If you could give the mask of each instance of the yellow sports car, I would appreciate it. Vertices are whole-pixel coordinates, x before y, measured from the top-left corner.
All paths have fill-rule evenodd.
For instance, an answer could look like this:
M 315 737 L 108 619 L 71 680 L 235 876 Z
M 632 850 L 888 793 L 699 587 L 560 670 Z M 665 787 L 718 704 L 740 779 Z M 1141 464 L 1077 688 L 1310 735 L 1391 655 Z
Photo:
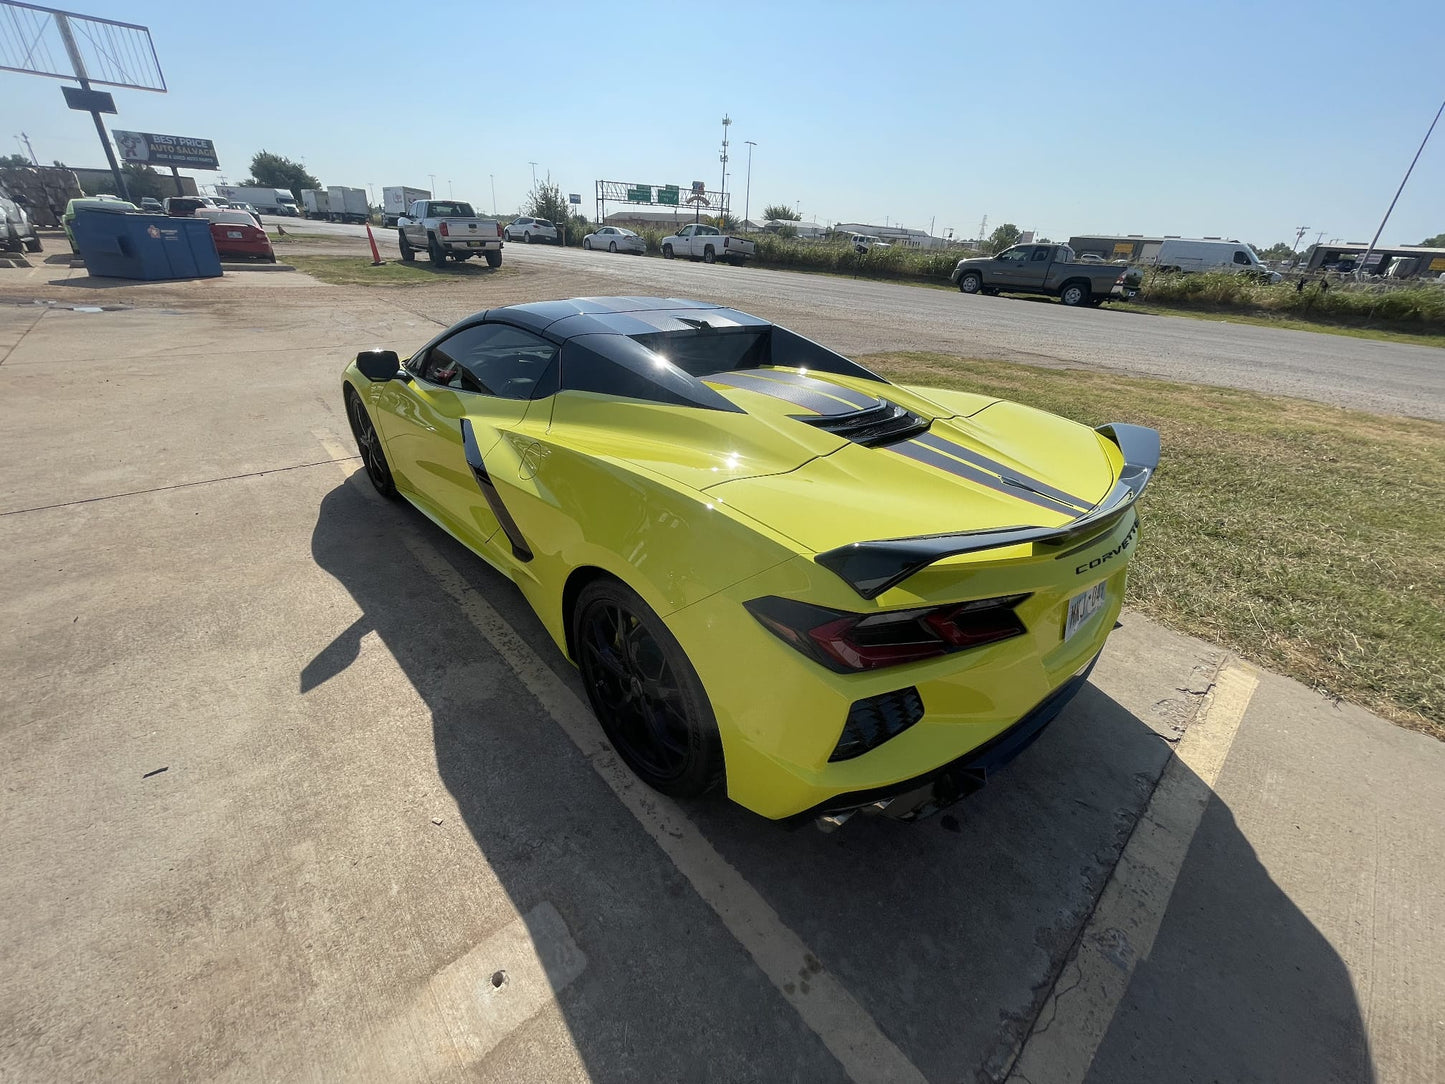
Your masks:
M 1012 402 L 953 391 L 898 386 L 802 336 L 736 310 L 690 300 L 618 297 L 563 300 L 489 310 L 457 322 L 403 361 L 392 350 L 365 350 L 344 370 L 344 404 L 371 482 L 386 496 L 400 495 L 517 584 L 559 647 L 577 665 L 603 732 L 636 774 L 659 792 L 690 797 L 723 783 L 730 798 L 769 819 L 812 818 L 829 828 L 858 811 L 914 820 L 965 796 L 1031 741 L 1083 684 L 1117 617 L 1139 528 L 1134 505 L 1160 458 L 1157 432 L 1125 423 L 1092 428 Z

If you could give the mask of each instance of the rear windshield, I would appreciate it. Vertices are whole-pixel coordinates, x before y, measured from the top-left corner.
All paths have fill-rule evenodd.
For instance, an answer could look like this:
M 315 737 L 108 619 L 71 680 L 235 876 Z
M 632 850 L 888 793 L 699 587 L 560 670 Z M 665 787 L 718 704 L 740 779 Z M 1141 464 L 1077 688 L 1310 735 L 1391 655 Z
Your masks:
M 770 366 L 809 368 L 852 375 L 871 376 L 868 372 L 847 359 L 781 327 L 701 328 L 694 330 L 645 333 L 630 337 L 688 374 L 697 377 L 715 373 Z
M 474 212 L 470 204 L 463 202 L 432 201 L 430 205 L 430 216 L 435 217 L 463 217 L 467 218 L 474 217 Z

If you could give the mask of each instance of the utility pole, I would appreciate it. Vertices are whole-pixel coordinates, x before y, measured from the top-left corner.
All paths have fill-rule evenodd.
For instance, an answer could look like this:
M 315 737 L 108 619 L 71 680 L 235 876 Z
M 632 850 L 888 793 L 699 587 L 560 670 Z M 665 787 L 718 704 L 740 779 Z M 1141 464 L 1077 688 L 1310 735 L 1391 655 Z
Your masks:
M 16 140 L 23 140 L 24 147 L 28 153 L 32 163 L 38 167 L 39 163 L 31 145 L 28 134 L 22 131 Z
M 1292 261 L 1300 242 L 1305 233 L 1309 230 L 1310 226 L 1298 226 L 1297 231 L 1296 240 L 1291 251 L 1291 255 Z
M 1431 123 L 1395 194 L 1376 233 L 1369 246 L 1361 263 L 1355 272 L 1355 277 L 1358 278 L 1363 275 L 1385 226 L 1411 173 L 1442 114 L 1445 113 L 1445 101 L 1442 101 L 1440 108 Z
M 532 174 L 532 185 L 535 190 L 536 184 L 536 170 L 537 162 L 530 160 L 529 165 L 531 166 Z
M 435 196 L 436 192 L 435 179 L 436 174 L 432 173 L 428 174 L 430 184 L 429 191 L 429 196 Z
M 449 189 L 449 198 L 454 198 L 453 182 L 450 178 L 448 181 Z
M 495 189 L 495 183 L 494 174 L 489 174 L 489 178 L 491 183 L 492 201 L 492 213 L 494 217 L 497 213 L 496 206 L 497 203 Z
M 744 142 L 749 146 L 747 169 L 747 177 L 745 193 L 745 210 L 744 229 L 746 229 L 746 223 L 750 217 L 750 178 L 752 150 L 757 144 L 753 141 L 749 140 Z
M 720 158 L 722 169 L 719 214 L 719 228 L 723 226 L 723 218 L 726 213 L 726 191 L 728 152 L 728 129 L 732 122 L 729 115 L 725 114 L 722 119 L 723 135 Z

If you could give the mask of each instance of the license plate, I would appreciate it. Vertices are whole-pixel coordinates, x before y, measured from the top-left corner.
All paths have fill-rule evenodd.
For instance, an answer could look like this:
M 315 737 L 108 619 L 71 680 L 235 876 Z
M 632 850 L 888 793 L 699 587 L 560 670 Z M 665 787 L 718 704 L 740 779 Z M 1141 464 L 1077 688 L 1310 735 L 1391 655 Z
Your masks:
M 475 248 L 482 247 L 484 243 L 480 241 L 468 241 L 468 247 Z
M 1069 640 L 1102 606 L 1106 597 L 1106 582 L 1101 582 L 1069 600 L 1067 619 L 1064 634 L 1064 641 Z
M 231 239 L 239 239 L 243 238 L 243 233 L 239 231 L 227 231 L 227 237 Z

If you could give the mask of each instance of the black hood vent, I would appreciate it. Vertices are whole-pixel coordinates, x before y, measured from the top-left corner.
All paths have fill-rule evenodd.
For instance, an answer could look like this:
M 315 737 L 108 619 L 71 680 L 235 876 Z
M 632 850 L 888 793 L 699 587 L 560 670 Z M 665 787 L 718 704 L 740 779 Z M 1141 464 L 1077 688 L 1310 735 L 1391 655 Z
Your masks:
M 930 423 L 900 406 L 882 400 L 878 405 L 843 414 L 823 415 L 791 415 L 797 420 L 865 446 L 885 445 L 911 437 L 927 430 Z

